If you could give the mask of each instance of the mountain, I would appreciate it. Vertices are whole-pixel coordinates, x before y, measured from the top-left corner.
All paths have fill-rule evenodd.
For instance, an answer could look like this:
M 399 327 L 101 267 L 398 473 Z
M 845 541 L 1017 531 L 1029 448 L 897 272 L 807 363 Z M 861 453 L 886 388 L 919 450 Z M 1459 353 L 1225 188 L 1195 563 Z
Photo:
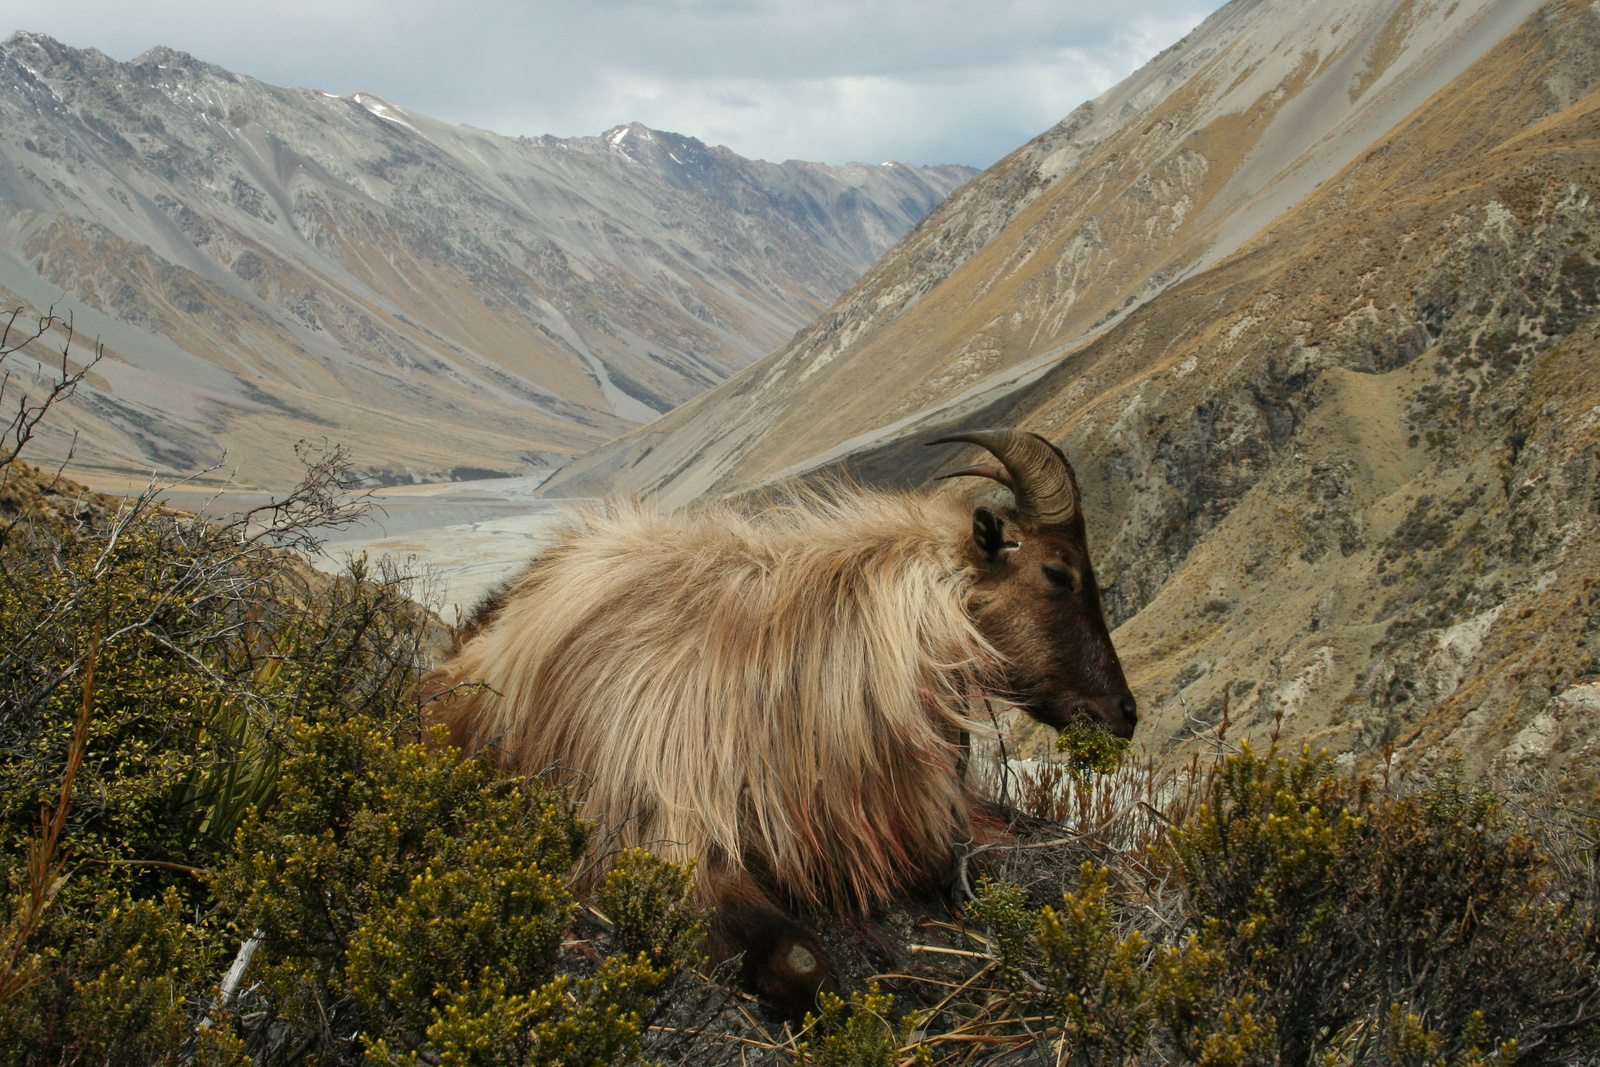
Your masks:
M 127 64 L 22 32 L 0 45 L 0 295 L 17 306 L 72 309 L 80 332 L 100 336 L 109 352 L 56 430 L 78 429 L 82 469 L 191 471 L 218 461 L 225 447 L 245 480 L 276 487 L 295 473 L 291 443 L 302 436 L 345 441 L 376 477 L 446 476 L 452 468 L 505 469 L 587 449 L 679 404 L 779 345 L 827 305 L 911 225 L 972 173 L 970 168 L 766 163 L 633 123 L 590 138 L 514 138 L 439 122 L 366 91 L 343 98 L 312 90 L 274 87 L 160 47 Z
M 978 172 L 973 168 L 955 165 L 911 166 L 893 161 L 875 165 L 856 162 L 837 166 L 792 160 L 779 164 L 742 158 L 724 146 L 709 147 L 696 138 L 652 130 L 638 123 L 615 127 L 597 138 L 539 138 L 540 145 L 578 151 L 636 164 L 639 169 L 680 190 L 732 205 L 741 214 L 779 217 L 862 273 L 950 192 Z
M 1331 176 L 1527 17 L 1538 0 L 1340 0 L 1336 2 L 1234 1 L 1139 71 L 988 170 L 931 214 L 833 306 L 785 347 L 694 402 L 563 470 L 557 484 L 580 494 L 611 483 L 679 503 L 701 492 L 750 485 L 832 459 L 971 394 L 1009 387 L 1013 375 L 1033 373 L 1171 286 L 1217 262 L 1317 184 Z
M 1116 640 L 1142 707 L 1139 737 L 1156 753 L 1179 754 L 1226 723 L 1229 740 L 1305 742 L 1370 763 L 1391 754 L 1424 769 L 1459 751 L 1474 771 L 1552 775 L 1577 792 L 1600 792 L 1600 218 L 1600 9 L 1590 3 L 1235 0 L 1138 73 L 960 189 L 795 341 L 695 401 L 563 469 L 553 492 L 619 484 L 677 501 L 840 468 L 870 483 L 917 484 L 956 458 L 919 442 L 948 428 L 1017 424 L 1055 439 L 1076 463 Z

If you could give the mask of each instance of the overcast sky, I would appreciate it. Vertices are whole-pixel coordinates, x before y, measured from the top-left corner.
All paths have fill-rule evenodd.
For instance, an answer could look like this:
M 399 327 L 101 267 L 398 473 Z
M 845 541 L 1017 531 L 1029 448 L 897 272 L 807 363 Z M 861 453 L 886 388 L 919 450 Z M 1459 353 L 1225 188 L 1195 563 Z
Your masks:
M 0 37 L 20 29 L 43 32 L 75 47 L 94 47 L 122 61 L 161 43 L 270 83 L 312 87 L 339 94 L 371 89 L 414 111 L 507 134 L 591 135 L 628 120 L 687 134 L 755 158 L 988 165 L 1125 76 L 1196 26 L 1221 0 L 534 0 L 443 3 L 427 0 L 0 0 Z

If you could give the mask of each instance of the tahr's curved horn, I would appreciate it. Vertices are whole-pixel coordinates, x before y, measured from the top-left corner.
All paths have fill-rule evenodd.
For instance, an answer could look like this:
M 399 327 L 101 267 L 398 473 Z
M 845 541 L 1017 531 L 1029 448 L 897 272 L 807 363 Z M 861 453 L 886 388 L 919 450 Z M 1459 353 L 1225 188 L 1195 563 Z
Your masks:
M 934 481 L 966 476 L 986 477 L 1001 483 L 1009 489 L 1015 489 L 1010 473 L 1003 467 L 994 463 L 979 463 L 935 476 Z
M 997 458 L 1010 479 L 997 477 L 997 473 L 981 464 L 950 473 L 949 477 L 967 474 L 994 478 L 1012 489 L 1020 519 L 1050 525 L 1069 522 L 1078 512 L 1078 497 L 1071 468 L 1059 450 L 1042 436 L 1031 432 L 996 429 L 957 433 L 926 443 L 972 443 L 984 448 Z

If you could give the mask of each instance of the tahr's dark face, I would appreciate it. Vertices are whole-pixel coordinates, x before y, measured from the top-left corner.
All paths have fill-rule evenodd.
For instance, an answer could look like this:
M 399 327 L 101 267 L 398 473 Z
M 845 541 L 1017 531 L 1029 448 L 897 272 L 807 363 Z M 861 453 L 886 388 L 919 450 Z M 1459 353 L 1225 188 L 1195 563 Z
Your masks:
M 1077 721 L 1099 722 L 1118 737 L 1131 738 L 1137 721 L 1137 704 L 1127 684 L 1107 627 L 1089 555 L 1081 513 L 1075 513 L 1066 523 L 1029 524 L 1012 515 L 979 506 L 973 515 L 972 560 L 979 574 L 971 605 L 980 632 L 1007 658 L 1008 695 L 1036 719 L 1059 730 Z

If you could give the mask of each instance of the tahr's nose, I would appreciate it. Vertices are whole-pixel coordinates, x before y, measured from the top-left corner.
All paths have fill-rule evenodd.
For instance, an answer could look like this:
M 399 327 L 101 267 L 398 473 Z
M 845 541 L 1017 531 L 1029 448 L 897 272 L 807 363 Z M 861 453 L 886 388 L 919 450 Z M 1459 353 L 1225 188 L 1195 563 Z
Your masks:
M 1137 709 L 1137 702 L 1131 693 L 1126 693 L 1120 699 L 1120 709 L 1129 726 L 1135 726 L 1138 720 Z

